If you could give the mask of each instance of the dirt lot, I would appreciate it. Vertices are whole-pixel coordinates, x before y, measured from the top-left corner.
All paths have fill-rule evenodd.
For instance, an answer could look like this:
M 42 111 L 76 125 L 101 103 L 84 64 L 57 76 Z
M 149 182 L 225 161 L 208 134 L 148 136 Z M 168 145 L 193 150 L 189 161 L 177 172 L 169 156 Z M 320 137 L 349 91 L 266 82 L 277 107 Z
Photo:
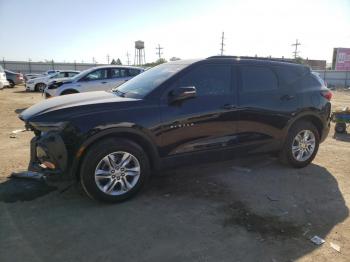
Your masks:
M 0 261 L 170 261 L 350 261 L 350 223 L 348 206 L 350 202 L 350 135 L 334 136 L 333 128 L 328 138 L 321 146 L 315 162 L 304 169 L 293 169 L 280 165 L 274 158 L 263 156 L 172 170 L 152 178 L 143 192 L 130 201 L 117 205 L 105 205 L 92 201 L 85 196 L 78 185 L 65 183 L 48 186 L 42 183 L 7 178 L 12 171 L 25 169 L 29 158 L 29 141 L 32 136 L 30 132 L 19 133 L 16 138 L 10 138 L 10 131 L 23 128 L 23 124 L 16 115 L 27 107 L 43 99 L 40 94 L 26 93 L 22 87 L 0 91 Z M 334 106 L 350 105 L 350 92 L 334 92 Z M 308 240 L 316 234 L 327 241 L 321 246 L 316 246 Z M 340 253 L 331 247 L 331 243 L 340 247 Z

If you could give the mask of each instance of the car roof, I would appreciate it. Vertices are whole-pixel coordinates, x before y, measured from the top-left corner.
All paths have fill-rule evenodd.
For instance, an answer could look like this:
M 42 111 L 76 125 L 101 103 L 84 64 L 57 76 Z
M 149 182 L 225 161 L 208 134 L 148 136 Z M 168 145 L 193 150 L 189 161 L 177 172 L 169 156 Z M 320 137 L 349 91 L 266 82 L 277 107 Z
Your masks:
M 138 69 L 144 70 L 144 68 L 135 66 L 123 65 L 100 65 L 102 66 L 98 66 L 90 68 L 91 69 L 109 68 L 123 68 Z
M 16 74 L 18 73 L 5 69 L 3 70 L 7 73 Z
M 216 62 L 229 61 L 233 63 L 246 64 L 269 65 L 275 65 L 286 66 L 297 67 L 310 68 L 306 65 L 305 65 L 297 63 L 290 59 L 269 58 L 258 57 L 238 56 L 212 56 L 205 59 L 208 61 Z

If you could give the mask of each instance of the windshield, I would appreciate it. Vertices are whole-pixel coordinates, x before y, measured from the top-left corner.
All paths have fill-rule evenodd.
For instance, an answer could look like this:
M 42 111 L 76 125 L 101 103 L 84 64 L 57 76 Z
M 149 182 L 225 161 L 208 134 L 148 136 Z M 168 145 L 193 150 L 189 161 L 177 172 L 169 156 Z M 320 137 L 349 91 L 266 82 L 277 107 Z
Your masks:
M 152 91 L 158 86 L 166 80 L 184 68 L 188 66 L 187 64 L 173 64 L 165 63 L 167 64 L 162 64 L 155 67 L 144 72 L 128 81 L 112 91 L 116 92 L 122 96 L 128 97 L 143 98 Z
M 90 69 L 85 69 L 87 70 L 82 71 L 71 78 L 73 81 L 78 80 L 84 76 L 89 72 L 94 70 L 96 68 L 88 68 Z

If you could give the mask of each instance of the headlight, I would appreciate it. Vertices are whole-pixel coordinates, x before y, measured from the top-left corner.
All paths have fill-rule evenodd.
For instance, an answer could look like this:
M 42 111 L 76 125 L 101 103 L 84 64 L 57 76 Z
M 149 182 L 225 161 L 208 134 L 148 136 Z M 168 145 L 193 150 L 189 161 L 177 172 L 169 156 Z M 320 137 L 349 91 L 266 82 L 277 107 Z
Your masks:
M 64 82 L 57 82 L 55 81 L 51 83 L 48 87 L 48 89 L 56 89 L 63 85 L 64 84 L 66 83 Z
M 40 131 L 42 132 L 55 131 L 59 131 L 64 129 L 68 123 L 69 122 L 30 122 L 29 124 L 35 129 Z
M 27 81 L 28 84 L 33 84 L 35 82 L 32 80 Z

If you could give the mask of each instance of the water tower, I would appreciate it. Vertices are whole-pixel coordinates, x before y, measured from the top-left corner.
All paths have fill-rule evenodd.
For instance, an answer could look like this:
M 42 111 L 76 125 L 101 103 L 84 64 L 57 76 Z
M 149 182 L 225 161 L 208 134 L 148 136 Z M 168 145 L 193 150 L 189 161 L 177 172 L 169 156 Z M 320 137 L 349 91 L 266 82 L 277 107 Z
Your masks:
M 144 42 L 139 40 L 135 42 L 135 52 L 134 61 L 134 65 L 136 65 L 140 66 L 146 63 L 145 61 L 145 57 Z

